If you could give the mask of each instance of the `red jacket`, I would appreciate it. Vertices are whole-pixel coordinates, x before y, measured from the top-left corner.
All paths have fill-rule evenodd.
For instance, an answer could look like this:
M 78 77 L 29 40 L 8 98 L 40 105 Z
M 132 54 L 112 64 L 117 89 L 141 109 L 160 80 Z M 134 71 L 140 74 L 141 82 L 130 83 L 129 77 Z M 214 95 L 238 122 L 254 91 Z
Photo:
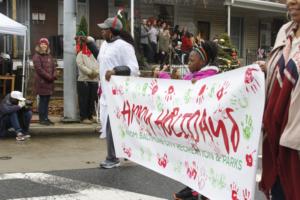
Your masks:
M 33 63 L 35 70 L 34 82 L 34 86 L 36 94 L 41 95 L 52 95 L 54 90 L 54 82 L 56 79 L 56 74 L 55 63 L 49 51 L 48 52 L 43 54 L 41 53 L 40 52 L 39 46 L 37 46 L 36 49 L 36 53 L 33 57 Z
M 190 52 L 192 50 L 193 46 L 192 42 L 190 38 L 186 36 L 182 36 L 182 40 L 181 51 L 186 52 Z

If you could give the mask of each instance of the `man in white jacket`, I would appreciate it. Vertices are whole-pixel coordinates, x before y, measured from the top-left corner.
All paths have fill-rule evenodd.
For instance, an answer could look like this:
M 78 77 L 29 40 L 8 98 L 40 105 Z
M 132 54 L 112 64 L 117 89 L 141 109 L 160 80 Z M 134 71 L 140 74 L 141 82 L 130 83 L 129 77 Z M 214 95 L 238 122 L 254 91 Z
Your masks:
M 102 134 L 106 132 L 107 150 L 107 155 L 106 160 L 100 163 L 100 167 L 108 169 L 120 166 L 120 160 L 116 157 L 115 152 L 114 144 L 109 119 L 108 112 L 106 95 L 110 94 L 109 93 L 107 85 L 111 75 L 130 75 L 135 76 L 139 75 L 139 69 L 137 59 L 135 53 L 133 40 L 131 36 L 127 33 L 122 30 L 122 22 L 116 17 L 106 19 L 103 23 L 97 25 L 101 28 L 102 36 L 105 40 L 101 46 L 100 51 L 98 51 L 95 44 L 88 36 L 87 43 L 89 48 L 97 59 L 99 64 L 100 80 L 102 93 L 100 99 L 100 115 L 102 126 Z

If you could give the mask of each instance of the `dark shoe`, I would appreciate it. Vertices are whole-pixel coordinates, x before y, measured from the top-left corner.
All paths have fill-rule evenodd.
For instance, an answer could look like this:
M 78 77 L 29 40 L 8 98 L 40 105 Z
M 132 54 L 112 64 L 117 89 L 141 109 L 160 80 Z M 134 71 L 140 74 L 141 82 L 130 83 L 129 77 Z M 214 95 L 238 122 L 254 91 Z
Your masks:
M 120 161 L 118 160 L 114 161 L 106 160 L 100 163 L 100 168 L 109 169 L 113 168 L 121 166 L 120 165 Z
M 185 200 L 190 199 L 188 200 L 198 199 L 198 195 L 199 196 L 197 192 L 193 191 L 191 188 L 187 187 L 183 189 L 177 193 L 174 194 L 174 199 L 177 200 Z
M 49 119 L 45 120 L 48 121 L 50 125 L 53 125 L 56 124 Z
M 40 120 L 39 124 L 47 126 L 51 125 L 49 121 L 45 120 L 41 121 Z

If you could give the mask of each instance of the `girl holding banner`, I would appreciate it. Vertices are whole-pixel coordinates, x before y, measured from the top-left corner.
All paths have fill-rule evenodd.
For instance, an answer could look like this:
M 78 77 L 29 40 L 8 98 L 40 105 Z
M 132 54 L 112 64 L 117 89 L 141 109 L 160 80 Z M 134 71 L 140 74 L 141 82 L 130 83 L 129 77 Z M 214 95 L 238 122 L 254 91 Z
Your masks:
M 191 52 L 190 51 L 188 65 L 190 73 L 186 74 L 183 79 L 186 80 L 190 80 L 194 83 L 198 80 L 217 74 L 219 71 L 218 67 L 214 66 L 213 66 L 215 62 L 217 55 L 217 46 L 214 42 L 208 41 L 204 41 L 206 42 L 201 42 L 200 46 L 195 46 Z M 199 196 L 198 192 L 194 191 L 191 188 L 187 187 L 182 190 L 174 194 L 174 199 L 177 200 L 198 200 L 198 196 Z M 200 197 L 204 200 L 208 198 L 202 196 Z

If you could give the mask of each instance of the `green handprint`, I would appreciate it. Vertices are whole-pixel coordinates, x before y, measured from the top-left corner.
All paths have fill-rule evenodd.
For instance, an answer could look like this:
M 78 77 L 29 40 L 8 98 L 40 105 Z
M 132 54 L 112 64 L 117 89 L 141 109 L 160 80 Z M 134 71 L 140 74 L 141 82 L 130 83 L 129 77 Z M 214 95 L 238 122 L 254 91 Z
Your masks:
M 129 87 L 129 79 L 126 79 L 125 84 L 125 92 L 128 93 Z
M 126 132 L 120 125 L 119 127 L 121 138 L 123 138 L 123 140 L 126 136 Z
M 145 96 L 146 94 L 147 89 L 148 87 L 148 83 L 144 83 L 142 90 L 142 95 Z
M 212 98 L 214 96 L 216 87 L 216 83 L 214 83 L 208 94 L 209 97 Z
M 163 109 L 163 105 L 164 107 L 162 99 L 158 96 L 157 99 L 156 106 L 158 111 L 162 111 Z
M 248 101 L 246 97 L 238 98 L 235 94 L 234 96 L 233 94 L 232 99 L 230 99 L 231 105 L 233 106 L 238 110 L 240 108 L 244 108 L 248 107 Z
M 242 122 L 241 123 L 243 130 L 243 135 L 246 140 L 249 140 L 252 134 L 253 130 L 253 121 L 251 116 L 247 114 L 246 117 L 245 122 L 246 123 Z
M 189 89 L 185 92 L 184 96 L 184 100 L 185 104 L 188 104 L 190 102 L 191 98 L 191 91 L 193 90 Z
M 151 150 L 147 149 L 146 150 L 146 154 L 149 162 L 150 160 L 151 162 L 152 157 L 152 153 Z
M 140 151 L 141 158 L 143 161 L 144 157 L 145 152 L 143 148 L 142 147 L 139 149 Z
M 182 170 L 183 164 L 180 160 L 178 163 L 177 161 L 174 165 L 174 172 L 180 174 Z

